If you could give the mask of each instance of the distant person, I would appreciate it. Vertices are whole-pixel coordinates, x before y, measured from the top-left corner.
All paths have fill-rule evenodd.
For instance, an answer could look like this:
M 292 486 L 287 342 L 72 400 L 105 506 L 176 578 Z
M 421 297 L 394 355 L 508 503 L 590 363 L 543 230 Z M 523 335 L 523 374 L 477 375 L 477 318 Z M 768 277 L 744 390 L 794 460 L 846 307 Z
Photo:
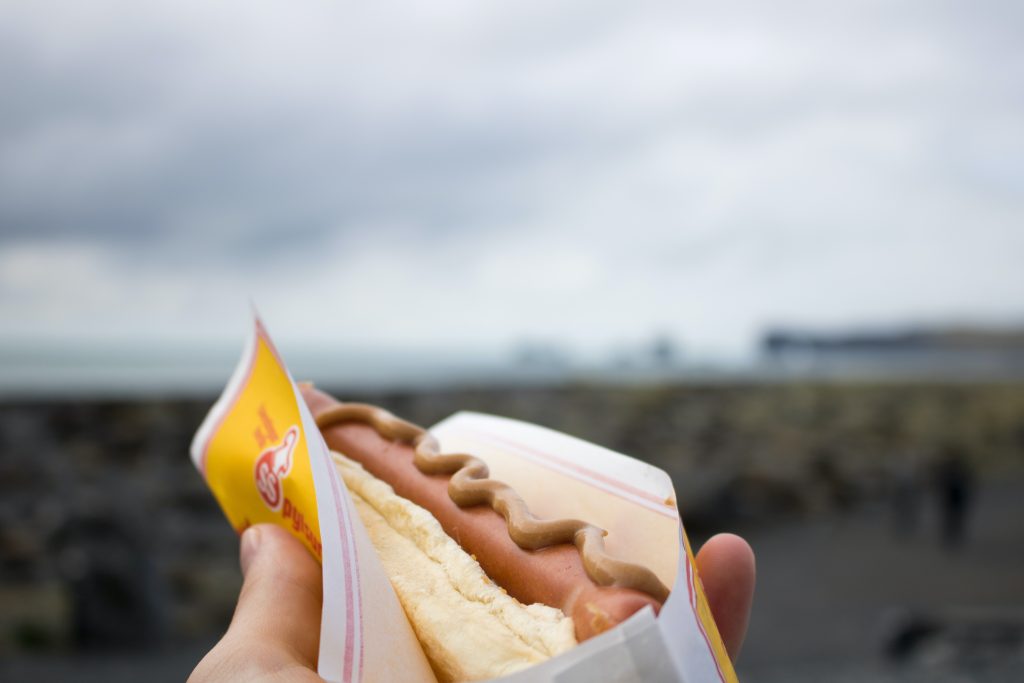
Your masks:
M 944 447 L 936 463 L 935 470 L 935 484 L 939 507 L 942 539 L 946 546 L 951 548 L 961 545 L 965 538 L 967 517 L 973 496 L 973 474 L 965 450 L 960 446 L 951 444 Z

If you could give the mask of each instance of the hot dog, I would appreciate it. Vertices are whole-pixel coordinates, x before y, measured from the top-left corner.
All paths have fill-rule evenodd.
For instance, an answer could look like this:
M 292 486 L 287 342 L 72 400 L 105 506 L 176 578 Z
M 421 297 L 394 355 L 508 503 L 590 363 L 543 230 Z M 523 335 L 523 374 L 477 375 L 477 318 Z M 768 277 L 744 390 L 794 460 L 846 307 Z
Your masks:
M 440 455 L 430 434 L 375 407 L 341 403 L 306 384 L 301 391 L 330 448 L 359 463 L 370 474 L 388 484 L 400 496 L 428 510 L 437 519 L 444 531 L 477 559 L 487 575 L 523 604 L 540 603 L 557 608 L 572 618 L 577 639 L 583 641 L 617 625 L 647 605 L 658 612 L 669 591 L 647 568 L 608 556 L 603 547 L 602 532 L 578 520 L 534 520 L 520 498 L 502 484 L 487 479 L 486 465 L 472 457 Z

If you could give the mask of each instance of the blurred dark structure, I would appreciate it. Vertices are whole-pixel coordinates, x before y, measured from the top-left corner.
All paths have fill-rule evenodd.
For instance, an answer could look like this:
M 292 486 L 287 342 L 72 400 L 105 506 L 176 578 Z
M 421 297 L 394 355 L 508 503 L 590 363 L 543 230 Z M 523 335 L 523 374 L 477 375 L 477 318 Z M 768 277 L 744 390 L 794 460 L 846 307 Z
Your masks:
M 514 350 L 514 360 L 517 365 L 528 368 L 548 370 L 563 370 L 569 366 L 571 361 L 571 353 L 560 345 L 554 342 L 534 341 L 522 341 Z
M 946 378 L 961 376 L 995 379 L 1024 378 L 1024 329 L 992 329 L 963 327 L 946 329 L 909 329 L 874 332 L 828 333 L 778 329 L 765 334 L 761 343 L 762 353 L 768 362 L 788 368 L 821 371 L 869 373 L 891 373 L 898 377 L 915 376 L 932 376 Z
M 904 666 L 912 665 L 916 662 L 929 661 L 932 668 L 940 667 L 963 671 L 975 671 L 970 680 L 985 680 L 993 660 L 1014 661 L 1024 657 L 1024 614 L 1003 610 L 948 610 L 903 611 L 893 615 L 885 637 L 885 652 L 890 659 Z
M 678 345 L 671 335 L 663 333 L 655 336 L 651 343 L 651 356 L 653 364 L 662 368 L 669 368 L 679 363 L 682 355 Z

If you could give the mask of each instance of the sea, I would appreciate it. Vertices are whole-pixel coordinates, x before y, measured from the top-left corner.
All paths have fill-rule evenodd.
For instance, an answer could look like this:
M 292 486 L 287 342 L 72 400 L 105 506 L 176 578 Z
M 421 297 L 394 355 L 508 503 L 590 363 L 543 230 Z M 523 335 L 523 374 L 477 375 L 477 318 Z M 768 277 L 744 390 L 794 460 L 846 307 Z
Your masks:
M 861 353 L 775 357 L 687 358 L 668 363 L 645 357 L 613 359 L 560 357 L 557 361 L 527 362 L 510 351 L 469 349 L 426 352 L 395 349 L 301 347 L 281 349 L 293 377 L 333 388 L 423 390 L 461 386 L 499 387 L 521 385 L 556 385 L 598 383 L 641 384 L 806 381 L 913 381 L 1024 382 L 1024 354 L 904 353 Z M 94 343 L 74 344 L 0 344 L 0 398 L 103 397 L 200 397 L 217 393 L 224 387 L 241 355 L 241 344 Z

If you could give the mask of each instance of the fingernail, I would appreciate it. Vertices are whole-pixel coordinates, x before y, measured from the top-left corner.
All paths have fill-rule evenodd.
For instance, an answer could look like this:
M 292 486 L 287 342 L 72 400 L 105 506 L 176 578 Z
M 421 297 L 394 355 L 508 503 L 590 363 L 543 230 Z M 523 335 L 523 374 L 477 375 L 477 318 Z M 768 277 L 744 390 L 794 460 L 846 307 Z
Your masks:
M 243 576 L 247 573 L 247 570 L 257 553 L 260 540 L 260 527 L 249 527 L 243 532 L 240 542 L 240 563 Z

